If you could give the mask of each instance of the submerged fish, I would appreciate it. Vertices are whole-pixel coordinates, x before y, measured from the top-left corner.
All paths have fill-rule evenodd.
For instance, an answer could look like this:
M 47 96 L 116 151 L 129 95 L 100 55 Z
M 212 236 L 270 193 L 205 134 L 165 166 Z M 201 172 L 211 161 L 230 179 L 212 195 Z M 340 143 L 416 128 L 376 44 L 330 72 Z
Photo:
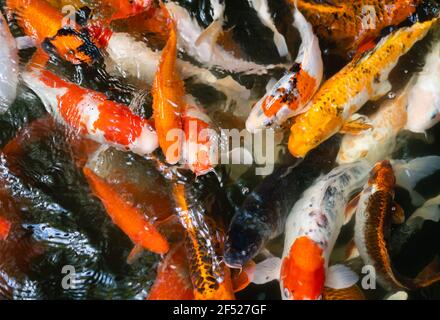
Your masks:
M 0 12 L 0 41 L 2 44 L 0 47 L 0 114 L 5 112 L 14 101 L 15 100 L 18 81 L 18 77 L 19 61 L 16 43 L 10 31 L 7 23 L 2 14 Z
M 211 68 L 218 68 L 230 72 L 252 74 L 266 74 L 269 69 L 277 67 L 273 65 L 260 65 L 253 62 L 237 58 L 231 53 L 227 51 L 217 44 L 217 38 L 222 28 L 216 28 L 215 32 L 205 32 L 195 19 L 192 17 L 188 11 L 176 3 L 170 1 L 166 3 L 166 7 L 176 22 L 176 26 L 178 34 L 178 45 L 188 54 L 193 57 L 201 63 Z M 222 23 L 223 19 L 218 19 L 216 22 L 217 25 Z M 223 7 L 215 7 L 219 10 L 223 10 Z M 218 15 L 222 15 L 220 12 Z
M 52 116 L 69 128 L 90 138 L 100 143 L 108 144 L 122 150 L 129 150 L 142 156 L 149 154 L 157 148 L 158 142 L 156 133 L 148 121 L 132 113 L 127 106 L 108 100 L 104 94 L 89 90 L 63 80 L 49 71 L 32 68 L 22 75 L 24 82 L 36 93 Z
M 339 289 L 351 287 L 357 281 L 348 273 L 344 276 L 335 274 L 345 273 L 344 268 L 333 266 L 333 275 L 328 268 L 330 256 L 344 221 L 349 221 L 350 216 L 346 217 L 346 206 L 353 195 L 360 190 L 366 181 L 371 167 L 365 160 L 355 163 L 341 166 L 336 168 L 320 179 L 311 187 L 305 191 L 302 197 L 295 205 L 291 211 L 286 223 L 284 249 L 280 274 L 281 291 L 284 299 L 319 299 L 322 295 L 324 285 L 331 288 Z
M 408 117 L 407 113 L 408 97 L 408 92 L 411 87 L 407 87 L 399 93 L 393 100 L 384 102 L 375 114 L 369 118 L 372 129 L 362 132 L 358 135 L 354 135 L 346 134 L 342 140 L 340 150 L 337 159 L 338 164 L 350 163 L 364 159 L 368 160 L 373 164 L 381 160 L 388 158 L 394 150 L 396 145 L 396 137 L 406 125 Z
M 80 28 L 74 22 L 69 25 L 65 25 L 68 20 L 61 11 L 54 7 L 44 0 L 7 0 L 6 2 L 8 9 L 15 13 L 18 23 L 23 29 L 26 34 L 34 39 L 44 50 L 50 54 L 54 53 L 60 57 L 74 64 L 87 63 L 91 63 L 100 58 L 100 53 L 96 46 L 91 42 L 87 34 L 80 31 Z
M 402 174 L 414 184 L 419 180 L 432 172 L 434 168 L 440 169 L 440 157 L 425 157 L 406 163 L 397 162 L 392 165 L 388 160 L 377 163 L 371 172 L 370 177 L 361 194 L 358 206 L 356 210 L 355 239 L 356 246 L 364 263 L 375 268 L 378 281 L 386 290 L 412 290 L 428 286 L 435 282 L 440 280 L 440 272 L 422 279 L 409 279 L 399 274 L 393 267 L 388 248 L 388 241 L 391 223 L 403 223 L 405 218 L 403 211 L 394 201 L 394 190 L 396 183 L 400 184 L 406 179 L 402 179 Z M 395 171 L 402 172 L 395 175 Z
M 303 157 L 311 150 L 341 130 L 352 134 L 372 127 L 359 119 L 349 121 L 351 117 L 368 101 L 378 99 L 391 90 L 391 85 L 388 79 L 389 74 L 398 62 L 399 58 L 410 50 L 415 43 L 423 38 L 434 24 L 438 23 L 438 17 L 433 20 L 421 23 L 416 23 L 412 26 L 399 29 L 380 41 L 375 48 L 356 58 L 323 85 L 311 101 L 309 109 L 304 113 L 296 117 L 292 126 L 288 145 L 290 153 L 296 157 Z
M 91 188 L 94 193 L 102 202 L 107 212 L 115 224 L 137 245 L 147 250 L 160 254 L 166 253 L 169 249 L 169 245 L 167 240 L 146 217 L 139 209 L 130 204 L 124 199 L 119 194 L 116 187 L 111 185 L 103 179 L 98 176 L 88 167 L 84 167 L 83 171 Z
M 318 89 L 323 77 L 323 63 L 318 39 L 314 34 L 311 26 L 297 8 L 294 11 L 294 25 L 299 31 L 302 41 L 298 56 L 294 65 L 257 104 L 253 108 L 246 122 L 246 127 L 248 131 L 253 132 L 256 130 L 283 124 L 288 119 L 305 111 L 305 107 Z
M 300 197 L 302 192 L 319 176 L 321 170 L 316 163 L 305 161 L 301 163 L 296 162 L 289 165 L 282 165 L 275 169 L 273 173 L 266 177 L 245 199 L 243 203 L 234 216 L 230 225 L 225 243 L 225 247 L 224 258 L 227 265 L 234 268 L 242 268 L 248 261 L 252 259 L 264 248 L 268 241 L 280 235 L 284 230 L 286 219 L 291 209 L 295 203 Z
M 127 18 L 141 13 L 149 9 L 153 4 L 153 0 L 111 0 L 110 3 L 112 7 L 115 11 L 111 16 L 110 21 Z
M 225 264 L 221 259 L 220 255 L 221 245 L 221 236 L 212 223 L 206 215 L 206 211 L 188 186 L 178 182 L 173 183 L 172 191 L 176 205 L 176 212 L 180 220 L 186 231 L 185 242 L 191 278 L 194 289 L 194 297 L 198 300 L 229 300 L 234 299 L 234 292 L 229 268 Z
M 408 122 L 405 128 L 411 131 L 424 133 L 440 121 L 440 35 L 437 35 L 437 38 L 426 58 L 424 69 L 416 76 L 416 82 L 409 94 L 408 103 Z
M 290 2 L 295 3 L 314 27 L 315 30 L 320 37 L 343 51 L 357 50 L 360 45 L 379 36 L 382 30 L 389 26 L 394 26 L 398 25 L 416 11 L 416 8 L 423 0 L 355 0 L 351 1 L 339 0 L 324 1 L 312 0 L 290 0 Z

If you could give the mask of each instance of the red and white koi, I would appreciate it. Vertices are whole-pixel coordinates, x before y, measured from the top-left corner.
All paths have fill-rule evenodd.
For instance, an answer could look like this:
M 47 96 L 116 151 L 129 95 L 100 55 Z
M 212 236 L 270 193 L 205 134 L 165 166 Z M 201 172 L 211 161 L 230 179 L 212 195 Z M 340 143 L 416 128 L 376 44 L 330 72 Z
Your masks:
M 424 68 L 418 75 L 414 86 L 409 93 L 408 110 L 408 122 L 405 128 L 411 131 L 423 133 L 432 127 L 440 121 L 440 36 L 437 36 L 437 41 L 433 44 L 431 49 L 427 56 Z
M 347 273 L 340 265 L 329 270 L 328 266 L 331 253 L 344 222 L 350 220 L 345 215 L 347 205 L 353 194 L 360 190 L 367 180 L 371 166 L 366 160 L 355 163 L 341 166 L 336 168 L 319 180 L 303 194 L 302 199 L 298 201 L 292 209 L 286 223 L 284 249 L 280 273 L 281 290 L 283 299 L 317 299 L 321 298 L 324 285 L 336 289 L 349 288 L 357 282 L 357 278 Z
M 394 150 L 396 146 L 396 138 L 399 133 L 405 126 L 407 122 L 407 117 L 408 93 L 410 89 L 410 84 L 396 96 L 393 100 L 387 101 L 381 105 L 380 109 L 372 116 L 368 119 L 373 129 L 364 131 L 356 135 L 346 134 L 342 140 L 340 150 L 337 157 L 338 164 L 350 163 L 364 159 L 368 160 L 373 164 L 381 160 L 388 158 Z
M 18 77 L 19 61 L 16 43 L 9 29 L 8 24 L 0 12 L 0 44 L 1 42 L 0 51 L 0 114 L 6 111 L 16 98 L 16 90 L 18 82 Z
M 302 42 L 299 53 L 294 65 L 257 104 L 253 108 L 246 122 L 246 127 L 248 131 L 253 132 L 256 130 L 283 124 L 288 119 L 305 111 L 306 106 L 318 89 L 321 83 L 323 76 L 323 63 L 318 38 L 314 35 L 312 26 L 306 20 L 299 10 L 294 8 L 294 25 L 298 29 L 301 36 Z
M 24 81 L 39 97 L 50 114 L 70 128 L 100 143 L 111 145 L 122 150 L 129 150 L 142 156 L 149 154 L 158 147 L 158 138 L 149 121 L 134 114 L 127 106 L 108 100 L 104 94 L 89 90 L 63 80 L 49 71 L 31 68 L 22 75 Z

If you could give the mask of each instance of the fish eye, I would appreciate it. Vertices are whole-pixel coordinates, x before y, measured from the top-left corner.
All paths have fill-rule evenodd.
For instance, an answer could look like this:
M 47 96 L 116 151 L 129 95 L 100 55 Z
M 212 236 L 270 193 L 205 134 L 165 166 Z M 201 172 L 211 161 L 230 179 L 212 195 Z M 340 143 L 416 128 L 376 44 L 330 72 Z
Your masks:
M 293 291 L 291 295 L 291 292 L 288 290 L 290 289 L 284 288 L 284 294 L 285 298 L 290 299 L 293 293 Z

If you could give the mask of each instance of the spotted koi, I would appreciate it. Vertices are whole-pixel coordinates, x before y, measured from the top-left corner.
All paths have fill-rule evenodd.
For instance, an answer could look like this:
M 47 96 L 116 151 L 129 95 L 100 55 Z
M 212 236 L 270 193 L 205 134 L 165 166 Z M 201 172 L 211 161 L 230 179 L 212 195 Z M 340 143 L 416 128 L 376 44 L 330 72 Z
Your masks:
M 410 27 L 401 28 L 380 41 L 374 49 L 355 59 L 329 80 L 321 87 L 310 103 L 311 104 L 306 112 L 296 117 L 292 126 L 288 145 L 290 153 L 296 157 L 303 157 L 311 150 L 341 130 L 346 124 L 345 132 L 356 132 L 348 126 L 350 119 L 367 101 L 378 99 L 391 90 L 391 85 L 388 79 L 389 74 L 396 65 L 400 57 L 409 51 L 414 44 L 425 36 L 432 26 L 438 22 L 438 17 L 427 22 L 417 23 Z

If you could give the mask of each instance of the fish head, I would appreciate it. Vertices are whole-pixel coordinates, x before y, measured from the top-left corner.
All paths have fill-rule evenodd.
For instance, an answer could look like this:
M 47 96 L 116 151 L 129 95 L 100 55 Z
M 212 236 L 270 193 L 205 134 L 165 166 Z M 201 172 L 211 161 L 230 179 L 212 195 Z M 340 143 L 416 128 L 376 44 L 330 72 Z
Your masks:
M 257 229 L 250 226 L 237 223 L 232 223 L 225 242 L 224 253 L 225 264 L 232 268 L 236 268 L 240 269 L 248 262 L 258 254 L 264 244 L 261 234 Z
M 294 300 L 313 300 L 320 299 L 323 291 L 325 278 L 325 261 L 322 248 L 316 242 L 305 236 L 297 238 L 290 249 L 289 255 L 283 259 L 280 273 L 281 273 L 280 279 L 281 283 L 283 298 Z
M 394 188 L 396 181 L 393 168 L 391 164 L 387 159 L 376 164 L 372 170 L 370 174 L 369 184 L 372 185 L 374 184 L 386 189 L 390 190 Z

